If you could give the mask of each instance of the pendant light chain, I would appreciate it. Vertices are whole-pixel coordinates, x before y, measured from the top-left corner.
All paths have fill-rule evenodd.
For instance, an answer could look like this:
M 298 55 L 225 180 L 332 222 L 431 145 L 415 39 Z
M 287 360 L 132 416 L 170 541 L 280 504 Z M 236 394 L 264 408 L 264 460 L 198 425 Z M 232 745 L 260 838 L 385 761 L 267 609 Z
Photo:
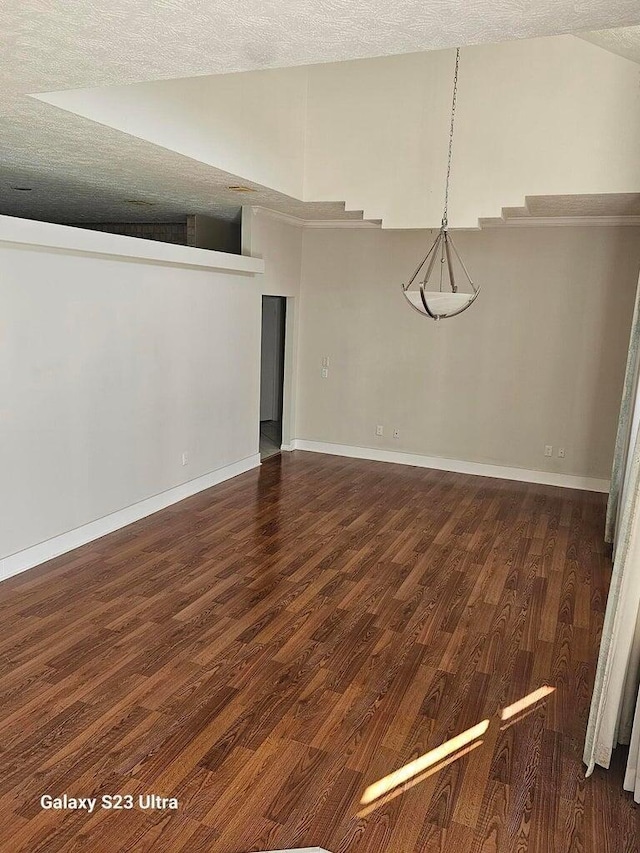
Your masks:
M 451 114 L 449 143 L 448 152 L 448 159 L 445 190 L 445 199 L 442 223 L 442 227 L 446 229 L 448 222 L 448 208 L 449 188 L 452 158 L 452 150 L 454 130 L 454 125 L 457 95 L 457 89 L 460 49 L 456 48 L 456 55 L 453 90 Z
M 405 297 L 413 309 L 422 315 L 434 320 L 454 317 L 467 310 L 476 299 L 481 288 L 473 282 L 448 230 L 448 207 L 458 80 L 460 49 L 456 48 L 447 165 L 442 224 L 430 248 L 407 284 L 402 284 L 402 289 Z M 462 291 L 458 285 L 464 283 Z

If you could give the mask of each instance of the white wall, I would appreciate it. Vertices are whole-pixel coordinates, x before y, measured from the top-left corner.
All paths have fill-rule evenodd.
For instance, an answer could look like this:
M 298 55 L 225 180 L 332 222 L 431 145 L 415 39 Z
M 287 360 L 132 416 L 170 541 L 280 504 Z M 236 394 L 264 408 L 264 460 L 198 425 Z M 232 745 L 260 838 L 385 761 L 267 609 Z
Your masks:
M 260 304 L 259 277 L 195 266 L 215 262 L 258 269 L 260 263 L 184 247 L 150 246 L 144 241 L 13 219 L 9 224 L 17 233 L 46 232 L 50 243 L 68 247 L 57 249 L 0 242 L 0 411 L 2 438 L 0 445 L 0 558 L 10 555 L 196 478 L 255 456 L 258 451 Z M 124 254 L 157 252 L 161 260 L 108 256 L 116 248 Z M 188 466 L 182 466 L 182 452 L 188 452 Z
M 473 307 L 459 317 L 434 323 L 408 307 L 399 286 L 413 272 L 429 241 L 428 232 L 410 231 L 304 229 L 303 268 L 299 349 L 297 439 L 399 452 L 584 477 L 609 478 L 634 297 L 640 263 L 640 230 L 636 228 L 502 228 L 455 234 L 456 243 L 474 279 L 483 288 Z M 321 379 L 322 356 L 330 356 L 329 378 Z M 554 457 L 544 457 L 545 444 L 554 446 Z M 384 438 L 374 435 L 377 424 L 385 425 Z M 555 455 L 561 445 L 567 451 L 564 460 Z M 394 428 L 400 429 L 400 439 L 392 438 Z
M 640 66 L 570 35 L 464 48 L 461 55 L 449 219 L 453 227 L 475 227 L 479 218 L 501 215 L 502 206 L 522 206 L 527 195 L 622 192 L 640 191 Z M 345 199 L 348 208 L 364 209 L 366 218 L 380 218 L 387 228 L 437 227 L 442 215 L 455 51 L 448 50 L 314 66 L 309 71 L 305 200 Z

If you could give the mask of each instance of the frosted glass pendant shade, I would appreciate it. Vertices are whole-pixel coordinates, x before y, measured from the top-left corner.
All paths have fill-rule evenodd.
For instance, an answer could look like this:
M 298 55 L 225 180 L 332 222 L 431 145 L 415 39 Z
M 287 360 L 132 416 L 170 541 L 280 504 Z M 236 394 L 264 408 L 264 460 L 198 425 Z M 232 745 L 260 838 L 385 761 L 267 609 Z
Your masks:
M 442 317 L 449 317 L 459 313 L 467 308 L 476 297 L 476 294 L 460 293 L 442 293 L 438 291 L 417 291 L 405 292 L 406 297 L 412 306 L 422 313 L 435 318 Z
M 435 319 L 442 319 L 458 315 L 468 308 L 477 298 L 480 288 L 473 283 L 446 227 L 442 226 L 427 254 L 410 280 L 408 284 L 402 286 L 405 297 L 411 306 L 423 315 Z

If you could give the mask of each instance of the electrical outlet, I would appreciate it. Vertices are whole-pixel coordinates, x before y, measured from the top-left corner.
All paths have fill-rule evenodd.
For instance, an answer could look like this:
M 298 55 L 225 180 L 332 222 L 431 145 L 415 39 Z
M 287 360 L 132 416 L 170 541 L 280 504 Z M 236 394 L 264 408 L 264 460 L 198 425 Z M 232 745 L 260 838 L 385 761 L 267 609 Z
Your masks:
M 565 458 L 565 449 L 564 447 L 560 447 L 558 450 L 558 457 L 561 458 Z
M 393 434 L 394 439 L 399 439 L 400 435 L 400 433 L 399 429 L 394 429 Z
M 328 377 L 328 369 L 325 367 L 323 367 L 321 371 L 321 375 L 323 379 L 329 378 Z
M 183 452 L 182 455 L 182 466 L 186 466 L 188 463 L 188 454 L 187 452 Z
M 377 425 L 376 430 L 376 436 L 383 436 L 384 433 L 382 425 Z
M 329 367 L 330 365 L 330 360 L 328 356 L 324 356 L 322 359 L 322 366 L 325 367 Z
M 544 454 L 547 457 L 551 457 L 553 454 L 553 449 L 552 445 L 545 445 Z

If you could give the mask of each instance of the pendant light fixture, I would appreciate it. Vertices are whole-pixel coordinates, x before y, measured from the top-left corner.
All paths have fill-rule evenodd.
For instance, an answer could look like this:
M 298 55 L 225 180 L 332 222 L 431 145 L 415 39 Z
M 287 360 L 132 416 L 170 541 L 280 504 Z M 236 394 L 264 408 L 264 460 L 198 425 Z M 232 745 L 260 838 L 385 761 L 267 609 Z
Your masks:
M 404 295 L 412 307 L 423 315 L 436 320 L 456 316 L 468 308 L 477 298 L 480 288 L 474 284 L 454 244 L 448 229 L 448 203 L 450 178 L 460 50 L 457 48 L 456 54 L 452 101 L 444 207 L 441 226 L 435 239 L 426 255 L 407 284 L 402 285 Z M 453 256 L 457 259 L 461 274 L 465 282 L 463 292 L 458 287 L 459 277 L 454 270 Z

